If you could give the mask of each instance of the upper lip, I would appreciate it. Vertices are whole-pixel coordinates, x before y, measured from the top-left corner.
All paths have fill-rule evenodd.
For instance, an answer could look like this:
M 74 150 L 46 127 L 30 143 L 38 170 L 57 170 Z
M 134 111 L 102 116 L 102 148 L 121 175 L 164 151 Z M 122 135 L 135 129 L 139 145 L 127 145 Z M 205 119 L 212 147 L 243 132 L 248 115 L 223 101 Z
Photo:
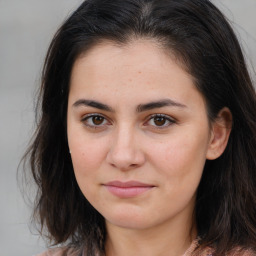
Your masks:
M 112 181 L 107 183 L 106 183 L 103 185 L 110 186 L 119 187 L 123 188 L 134 187 L 154 187 L 154 185 L 150 184 L 143 183 L 138 181 L 129 181 L 125 182 L 119 181 Z

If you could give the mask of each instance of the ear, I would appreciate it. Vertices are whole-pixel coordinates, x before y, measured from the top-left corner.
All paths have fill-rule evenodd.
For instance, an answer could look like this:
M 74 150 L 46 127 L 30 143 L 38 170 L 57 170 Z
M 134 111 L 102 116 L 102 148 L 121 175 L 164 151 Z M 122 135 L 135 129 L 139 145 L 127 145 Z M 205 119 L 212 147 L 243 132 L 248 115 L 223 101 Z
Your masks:
M 232 126 L 232 115 L 229 109 L 225 107 L 225 108 L 221 109 L 215 121 L 212 123 L 211 128 L 211 134 L 209 142 L 208 150 L 207 151 L 206 158 L 209 160 L 213 160 L 219 157 L 224 151 L 227 145 L 231 130 Z

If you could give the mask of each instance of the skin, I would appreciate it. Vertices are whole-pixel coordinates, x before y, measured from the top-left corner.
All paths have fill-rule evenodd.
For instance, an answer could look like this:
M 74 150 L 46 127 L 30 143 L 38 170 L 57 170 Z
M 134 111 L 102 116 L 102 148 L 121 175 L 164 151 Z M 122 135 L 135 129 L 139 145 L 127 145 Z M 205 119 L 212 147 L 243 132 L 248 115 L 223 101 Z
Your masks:
M 224 109 L 219 115 L 219 122 L 209 125 L 204 98 L 195 87 L 193 79 L 174 59 L 169 56 L 152 41 L 136 40 L 124 46 L 119 46 L 107 41 L 96 46 L 77 59 L 72 70 L 67 117 L 68 139 L 74 170 L 79 187 L 86 198 L 105 217 L 107 230 L 106 255 L 182 255 L 196 236 L 196 227 L 193 217 L 196 193 L 202 174 L 206 159 L 215 159 L 224 151 L 228 139 L 229 131 L 226 127 L 227 121 L 230 117 L 228 110 Z M 149 185 L 149 189 L 137 195 L 123 198 L 111 193 L 106 185 L 109 181 L 138 181 Z M 150 109 L 148 103 L 162 102 L 157 105 L 152 104 Z

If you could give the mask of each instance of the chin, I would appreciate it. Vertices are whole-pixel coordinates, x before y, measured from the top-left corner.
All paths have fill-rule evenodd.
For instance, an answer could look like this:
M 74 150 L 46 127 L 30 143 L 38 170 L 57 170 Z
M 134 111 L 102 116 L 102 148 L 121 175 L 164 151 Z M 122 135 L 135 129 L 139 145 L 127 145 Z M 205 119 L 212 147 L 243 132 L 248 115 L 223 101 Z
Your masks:
M 133 211 L 130 209 L 125 208 L 127 209 L 117 210 L 113 210 L 108 214 L 101 214 L 105 217 L 106 223 L 110 223 L 112 225 L 117 226 L 121 228 L 134 229 L 144 229 L 149 227 L 151 223 L 150 222 L 146 216 L 146 214 L 142 212 L 137 211 Z
M 142 221 L 141 219 L 127 218 L 121 217 L 123 218 L 109 220 L 105 220 L 109 223 L 114 226 L 125 229 L 138 230 L 142 230 L 147 229 L 151 227 L 150 223 L 149 223 L 144 220 Z

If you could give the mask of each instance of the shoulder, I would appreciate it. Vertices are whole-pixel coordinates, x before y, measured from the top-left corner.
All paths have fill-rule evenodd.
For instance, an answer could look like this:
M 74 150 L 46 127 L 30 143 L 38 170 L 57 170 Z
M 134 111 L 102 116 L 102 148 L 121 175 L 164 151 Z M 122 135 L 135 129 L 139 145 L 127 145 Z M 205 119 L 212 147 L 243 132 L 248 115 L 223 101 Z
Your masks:
M 49 249 L 49 250 L 37 255 L 34 256 L 78 256 L 78 252 L 76 251 L 65 248 L 55 248 L 53 249 Z
M 200 247 L 199 240 L 197 239 L 195 240 L 194 240 L 188 250 L 182 255 L 185 256 L 193 256 L 191 255 L 198 256 L 213 256 L 215 255 L 215 251 L 213 248 L 209 247 L 204 248 L 200 249 Z M 229 252 L 230 253 L 225 254 L 225 256 L 256 256 L 256 252 L 250 249 L 243 249 L 240 247 L 236 247 Z
M 33 256 L 59 256 L 63 253 L 62 252 L 58 250 L 59 251 L 55 250 L 56 251 L 52 250 L 48 250 L 48 251 L 43 252 L 39 254 Z
M 256 256 L 256 253 L 251 250 L 247 249 L 236 248 L 229 252 L 230 253 L 225 254 L 225 256 Z M 209 248 L 207 251 L 206 249 L 203 255 L 208 256 L 214 256 L 214 250 Z
M 230 256 L 256 256 L 256 252 L 251 251 L 253 250 L 247 249 L 243 249 L 237 248 L 233 250 L 227 255 Z
M 62 256 L 64 252 L 64 250 L 62 249 L 51 249 L 49 250 L 44 252 L 37 255 L 34 256 Z

